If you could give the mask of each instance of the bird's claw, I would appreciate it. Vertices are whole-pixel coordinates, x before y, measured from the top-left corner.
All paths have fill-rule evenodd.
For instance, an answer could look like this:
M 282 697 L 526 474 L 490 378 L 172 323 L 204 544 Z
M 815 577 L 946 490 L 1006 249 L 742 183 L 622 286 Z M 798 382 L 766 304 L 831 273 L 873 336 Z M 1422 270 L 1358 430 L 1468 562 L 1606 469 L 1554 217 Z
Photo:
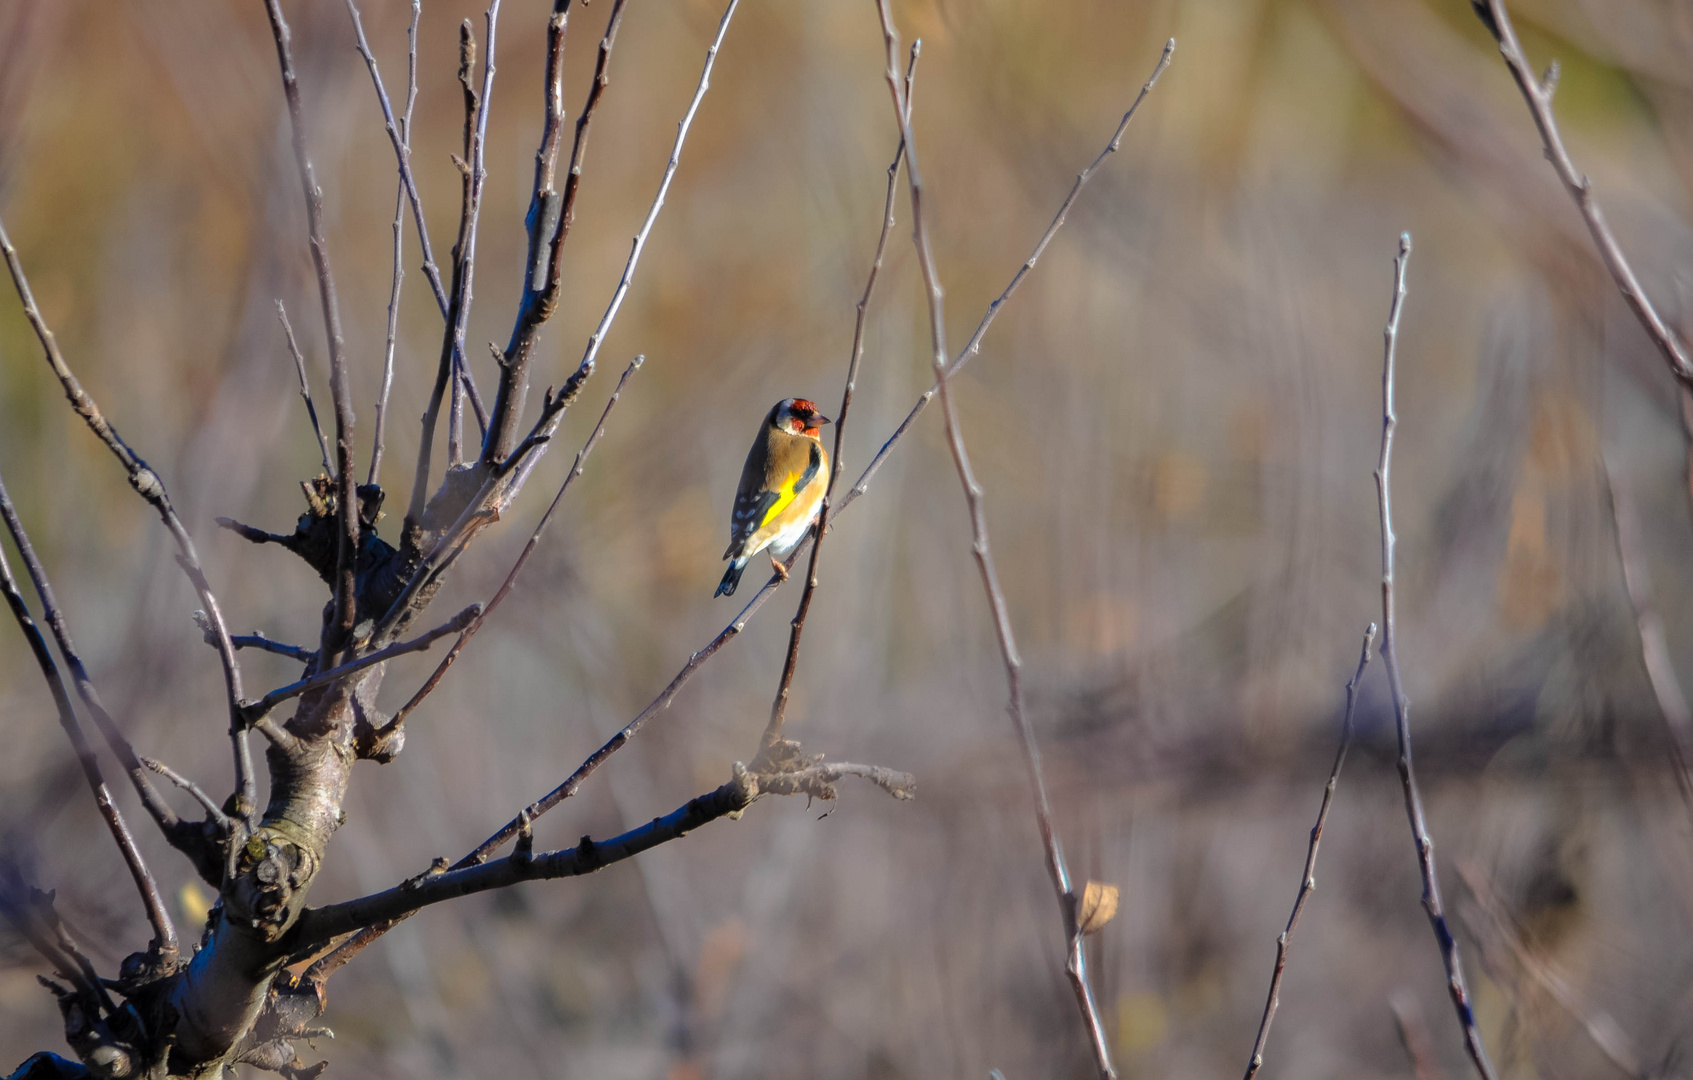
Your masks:
M 773 571 L 780 581 L 785 582 L 789 576 L 789 570 L 773 555 L 769 555 Z

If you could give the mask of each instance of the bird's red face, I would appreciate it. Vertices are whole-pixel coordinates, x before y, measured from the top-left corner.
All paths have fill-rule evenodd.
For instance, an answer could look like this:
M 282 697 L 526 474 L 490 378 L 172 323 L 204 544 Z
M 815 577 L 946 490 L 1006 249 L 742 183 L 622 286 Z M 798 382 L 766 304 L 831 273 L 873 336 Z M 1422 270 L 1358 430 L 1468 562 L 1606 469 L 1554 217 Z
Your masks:
M 822 425 L 831 423 L 830 419 L 819 412 L 813 402 L 806 399 L 793 398 L 784 400 L 774 411 L 772 424 L 787 433 L 817 438 L 820 434 Z

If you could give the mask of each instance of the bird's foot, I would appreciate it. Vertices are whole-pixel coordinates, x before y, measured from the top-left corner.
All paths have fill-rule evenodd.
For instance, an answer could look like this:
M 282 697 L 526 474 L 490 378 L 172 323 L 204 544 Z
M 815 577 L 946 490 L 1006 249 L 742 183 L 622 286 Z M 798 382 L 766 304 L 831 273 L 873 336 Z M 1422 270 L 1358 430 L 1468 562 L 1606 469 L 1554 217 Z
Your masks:
M 769 556 L 773 571 L 780 581 L 785 582 L 789 576 L 789 570 L 773 554 Z

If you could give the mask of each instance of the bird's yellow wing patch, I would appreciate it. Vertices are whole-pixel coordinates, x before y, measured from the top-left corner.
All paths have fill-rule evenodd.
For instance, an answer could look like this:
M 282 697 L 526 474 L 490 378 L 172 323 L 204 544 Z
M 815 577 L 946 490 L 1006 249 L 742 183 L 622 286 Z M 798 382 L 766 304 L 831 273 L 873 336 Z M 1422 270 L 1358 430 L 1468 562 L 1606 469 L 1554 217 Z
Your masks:
M 799 492 L 812 477 L 815 470 L 807 470 L 805 473 L 791 473 L 782 486 L 777 490 L 775 499 L 772 501 L 759 522 L 758 528 L 762 528 L 774 520 L 793 503 Z

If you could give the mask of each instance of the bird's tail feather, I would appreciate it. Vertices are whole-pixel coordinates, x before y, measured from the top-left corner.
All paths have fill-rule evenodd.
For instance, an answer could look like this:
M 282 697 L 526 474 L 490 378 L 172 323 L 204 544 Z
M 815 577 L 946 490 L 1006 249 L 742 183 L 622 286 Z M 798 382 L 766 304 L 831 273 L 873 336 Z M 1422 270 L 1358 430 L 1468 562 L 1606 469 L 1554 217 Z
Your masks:
M 738 585 L 747 564 L 747 558 L 738 558 L 731 561 L 714 596 L 720 596 L 733 595 Z

